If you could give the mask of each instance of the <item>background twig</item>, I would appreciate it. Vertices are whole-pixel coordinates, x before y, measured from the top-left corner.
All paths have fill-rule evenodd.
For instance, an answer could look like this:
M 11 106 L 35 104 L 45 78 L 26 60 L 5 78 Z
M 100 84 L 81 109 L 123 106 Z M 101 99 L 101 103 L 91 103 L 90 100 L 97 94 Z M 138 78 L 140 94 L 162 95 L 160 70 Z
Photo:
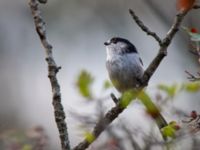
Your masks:
M 193 75 L 193 74 L 186 70 L 185 73 L 189 76 L 187 78 L 191 81 L 200 81 L 200 72 L 197 72 L 197 75 Z
M 132 17 L 140 28 L 146 33 L 148 34 L 146 35 L 149 35 L 153 37 L 159 44 L 160 46 L 162 43 L 162 42 L 159 36 L 154 32 L 150 31 L 150 30 L 147 26 L 146 27 L 143 23 L 135 13 L 133 10 L 129 9 L 129 13 L 130 13 Z
M 45 23 L 42 18 L 40 14 L 40 9 L 39 11 L 38 4 L 39 4 L 37 0 L 30 0 L 30 2 L 29 3 L 32 14 L 34 21 L 36 30 L 40 38 L 41 42 L 45 49 L 46 56 L 46 60 L 48 65 L 48 76 L 50 80 L 52 90 L 53 98 L 53 103 L 55 119 L 57 126 L 57 127 L 59 131 L 62 148 L 62 150 L 70 150 L 70 145 L 68 137 L 67 125 L 65 121 L 65 113 L 63 107 L 61 103 L 61 99 L 60 86 L 57 79 L 56 75 L 61 68 L 57 66 L 54 60 L 52 52 L 52 46 L 48 43 L 46 35 Z M 47 1 L 43 1 L 44 3 Z

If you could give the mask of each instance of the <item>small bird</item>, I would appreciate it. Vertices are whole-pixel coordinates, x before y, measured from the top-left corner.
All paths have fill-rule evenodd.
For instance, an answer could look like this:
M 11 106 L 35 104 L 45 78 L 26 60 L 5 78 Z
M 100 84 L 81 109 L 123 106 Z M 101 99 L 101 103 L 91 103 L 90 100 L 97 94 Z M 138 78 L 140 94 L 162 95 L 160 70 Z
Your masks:
M 117 90 L 122 94 L 127 91 L 131 91 L 141 87 L 140 86 L 141 80 L 144 74 L 143 63 L 138 53 L 136 48 L 132 43 L 127 40 L 123 38 L 117 37 L 113 37 L 108 41 L 103 44 L 106 46 L 107 53 L 106 68 L 107 68 L 110 79 Z M 152 105 L 155 109 L 153 112 L 156 112 L 156 114 L 152 113 L 150 114 L 154 119 L 156 122 L 159 128 L 160 129 L 166 126 L 168 124 L 167 123 L 158 110 L 154 103 L 150 100 L 150 101 L 143 103 L 146 107 L 149 112 L 152 112 Z
M 113 37 L 108 41 L 103 44 L 106 46 L 107 54 L 106 66 L 109 74 L 110 80 L 111 80 L 113 84 L 120 93 L 124 93 L 125 91 L 137 88 L 144 73 L 143 64 L 143 63 L 137 51 L 135 46 L 130 42 L 127 40 L 123 38 L 117 37 Z

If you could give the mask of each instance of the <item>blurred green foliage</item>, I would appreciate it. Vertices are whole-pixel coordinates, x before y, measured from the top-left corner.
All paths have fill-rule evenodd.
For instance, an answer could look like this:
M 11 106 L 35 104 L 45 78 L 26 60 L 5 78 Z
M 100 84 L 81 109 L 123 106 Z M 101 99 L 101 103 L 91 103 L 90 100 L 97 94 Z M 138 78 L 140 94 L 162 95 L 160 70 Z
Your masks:
M 156 87 L 160 90 L 166 93 L 168 97 L 173 98 L 175 97 L 177 93 L 182 92 L 188 92 L 192 93 L 190 92 L 194 93 L 199 91 L 200 89 L 200 82 L 198 81 L 194 82 L 189 82 L 178 84 L 167 85 L 165 84 L 160 84 Z
M 91 143 L 95 140 L 95 136 L 90 132 L 85 132 L 84 135 L 85 139 L 90 143 Z
M 172 121 L 168 124 L 169 125 L 161 129 L 161 131 L 165 137 L 175 138 L 176 137 L 176 133 L 179 129 L 179 126 L 176 121 Z
M 87 71 L 86 70 L 82 70 L 78 76 L 76 84 L 81 95 L 86 98 L 88 99 L 92 99 L 92 95 L 91 86 L 93 84 L 94 80 L 93 76 Z
M 161 130 L 163 135 L 166 137 L 176 138 L 175 137 L 176 130 L 174 128 L 169 125 L 165 127 Z
M 158 89 L 162 90 L 162 91 L 166 92 L 167 95 L 172 98 L 174 97 L 178 90 L 178 85 L 176 84 L 171 85 L 169 86 L 170 85 L 161 84 L 159 86 L 158 84 Z
M 113 87 L 113 85 L 111 84 L 112 83 L 107 80 L 105 80 L 103 85 L 103 89 L 106 90 Z
M 184 89 L 189 92 L 198 92 L 200 89 L 200 82 L 191 82 L 189 83 L 183 84 Z
M 131 91 L 127 91 L 122 94 L 120 102 L 120 106 L 123 108 L 126 108 L 129 104 L 130 102 L 136 98 L 139 93 L 138 92 L 134 90 L 129 90 Z

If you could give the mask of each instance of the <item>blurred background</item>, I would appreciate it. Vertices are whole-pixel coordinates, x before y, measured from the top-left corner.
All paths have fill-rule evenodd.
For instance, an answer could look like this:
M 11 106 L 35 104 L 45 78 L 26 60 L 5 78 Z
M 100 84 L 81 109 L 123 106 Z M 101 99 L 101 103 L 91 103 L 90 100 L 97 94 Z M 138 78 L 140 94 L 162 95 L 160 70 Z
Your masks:
M 92 88 L 97 97 L 102 97 L 102 82 L 108 78 L 107 72 L 105 67 L 106 51 L 103 43 L 114 36 L 119 36 L 128 39 L 135 44 L 142 58 L 145 67 L 147 67 L 158 51 L 158 45 L 153 38 L 142 32 L 132 19 L 128 12 L 128 8 L 132 8 L 140 18 L 151 30 L 156 32 L 160 37 L 164 37 L 171 25 L 176 14 L 176 0 L 167 1 L 149 0 L 66 0 L 49 0 L 48 4 L 41 6 L 42 14 L 46 22 L 47 33 L 49 41 L 53 46 L 53 51 L 57 64 L 63 67 L 58 74 L 58 79 L 61 86 L 62 100 L 66 113 L 71 144 L 76 145 L 82 138 L 79 123 L 70 112 L 71 111 L 86 113 L 94 111 L 95 107 L 85 102 L 78 92 L 76 86 L 76 80 L 79 73 L 83 68 L 87 70 L 95 77 L 95 82 Z M 45 57 L 44 50 L 36 33 L 27 0 L 1 0 L 0 3 L 0 131 L 3 132 L 10 129 L 28 129 L 39 125 L 43 127 L 49 139 L 50 149 L 59 149 L 60 145 L 58 133 L 54 119 L 49 79 L 47 77 L 47 65 L 45 61 Z M 169 48 L 168 55 L 164 60 L 149 83 L 148 91 L 153 91 L 154 86 L 160 83 L 172 84 L 187 81 L 185 71 L 198 72 L 198 63 L 195 56 L 188 52 L 188 36 L 181 30 L 176 36 Z M 198 98 L 199 94 L 193 94 L 191 95 L 183 95 L 176 98 L 174 105 L 185 111 L 199 110 L 200 103 Z M 125 111 L 119 118 L 128 118 L 135 126 L 143 124 L 146 120 L 142 117 L 143 111 L 137 106 Z M 200 29 L 199 11 L 193 10 L 186 17 L 183 25 Z M 111 89 L 108 93 L 112 91 L 117 95 L 119 95 L 115 89 Z M 111 101 L 108 106 L 109 108 L 113 105 Z M 148 129 L 148 125 L 144 125 L 144 129 Z M 130 118 L 129 113 L 135 114 Z

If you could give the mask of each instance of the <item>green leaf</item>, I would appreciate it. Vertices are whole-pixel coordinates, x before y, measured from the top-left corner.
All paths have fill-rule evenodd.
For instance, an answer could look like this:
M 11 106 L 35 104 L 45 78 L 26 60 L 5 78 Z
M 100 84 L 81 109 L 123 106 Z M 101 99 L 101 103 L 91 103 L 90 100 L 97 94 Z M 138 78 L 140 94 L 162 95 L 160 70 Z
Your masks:
M 158 108 L 156 106 L 152 101 L 151 97 L 144 91 L 143 91 L 139 94 L 138 99 L 142 100 L 141 101 L 144 105 L 146 107 L 147 111 L 153 118 L 157 118 L 157 116 L 158 116 L 160 112 Z
M 200 82 L 191 82 L 184 84 L 184 87 L 186 91 L 191 92 L 198 92 L 200 89 Z
M 175 138 L 176 137 L 176 133 L 180 128 L 180 127 L 177 123 L 176 121 L 171 121 L 167 126 L 162 128 L 161 131 L 164 136 L 167 137 Z
M 86 98 L 91 99 L 92 97 L 91 88 L 92 82 L 93 84 L 94 79 L 90 73 L 85 70 L 82 70 L 79 75 L 77 80 L 77 84 L 76 84 L 78 88 L 81 95 Z
M 176 121 L 172 121 L 169 123 L 169 127 L 170 126 L 177 131 L 178 130 L 181 128 L 177 123 Z
M 95 140 L 95 136 L 91 133 L 89 132 L 85 132 L 84 135 L 85 139 L 90 143 L 91 143 Z
M 163 85 L 165 84 L 160 84 L 159 86 L 158 84 L 158 89 L 159 89 L 165 92 L 169 97 L 173 98 L 177 92 L 178 90 L 178 85 L 176 84 L 171 85 L 173 86 Z
M 176 130 L 174 128 L 169 125 L 161 129 L 162 134 L 166 137 L 176 138 L 175 137 Z
M 120 105 L 122 108 L 126 108 L 129 104 L 130 102 L 136 98 L 139 93 L 139 92 L 133 90 L 129 90 L 125 92 L 124 92 L 122 96 L 121 95 Z
M 105 80 L 103 85 L 103 89 L 106 90 L 114 86 L 107 80 Z

